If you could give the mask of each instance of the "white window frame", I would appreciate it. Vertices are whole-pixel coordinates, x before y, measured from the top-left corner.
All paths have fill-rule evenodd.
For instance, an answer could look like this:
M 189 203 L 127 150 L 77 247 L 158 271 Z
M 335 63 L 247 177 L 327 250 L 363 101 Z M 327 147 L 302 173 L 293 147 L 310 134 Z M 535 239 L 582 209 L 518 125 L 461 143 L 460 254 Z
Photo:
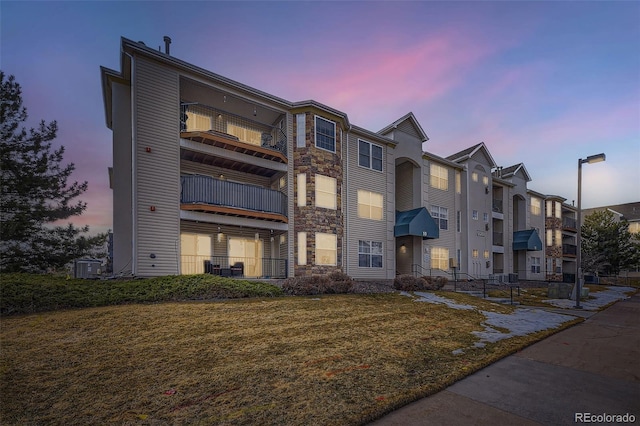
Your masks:
M 331 177 L 317 174 L 315 176 L 315 196 L 314 198 L 316 207 L 324 208 L 333 210 L 337 210 L 337 180 Z M 329 195 L 325 198 L 329 198 L 333 201 L 330 203 L 319 202 L 317 201 L 322 200 L 326 197 L 318 197 L 319 193 L 322 194 Z M 325 189 L 324 185 L 325 183 L 333 187 L 332 191 Z M 324 182 L 320 185 L 319 184 L 320 182 Z
M 336 123 L 321 116 L 315 115 L 314 118 L 314 142 L 316 147 L 323 150 L 334 153 L 336 152 L 337 138 Z M 318 134 L 319 136 L 318 127 L 318 120 L 321 120 L 331 124 L 333 127 L 333 136 L 320 133 L 320 135 L 329 138 L 333 137 L 333 149 L 329 149 L 325 147 L 318 145 Z
M 319 233 L 315 233 L 315 245 L 316 249 L 315 258 L 315 264 L 318 265 L 337 266 L 337 237 L 335 234 Z M 326 256 L 328 260 L 323 259 Z
M 476 259 L 479 258 L 479 253 L 478 249 L 473 249 L 472 252 L 472 257 Z
M 430 168 L 430 186 L 436 189 L 439 189 L 444 191 L 448 191 L 449 170 L 445 167 L 435 163 L 431 163 Z
M 542 204 L 540 199 L 536 197 L 531 197 L 531 201 L 530 208 L 531 214 L 536 216 L 540 216 L 542 212 Z
M 531 273 L 534 273 L 539 274 L 541 271 L 541 258 L 539 257 L 531 257 Z
M 478 220 L 478 211 L 476 210 L 472 210 L 472 219 L 474 220 Z
M 359 240 L 358 247 L 358 266 L 361 268 L 383 268 L 383 242 L 381 241 Z M 374 257 L 379 259 L 379 266 L 374 266 L 373 263 Z M 364 259 L 368 260 L 363 264 L 362 260 L 366 260 Z M 376 247 L 374 250 L 374 244 Z
M 431 247 L 431 258 L 430 262 L 431 264 L 431 268 L 435 269 L 448 270 L 449 268 L 449 249 L 441 247 Z
M 362 139 L 358 139 L 358 165 L 364 168 L 380 172 L 383 172 L 384 166 L 383 167 L 384 157 L 384 150 L 382 146 Z M 373 162 L 374 158 L 373 153 L 373 147 L 380 148 L 380 169 L 374 167 Z M 361 146 L 366 144 L 368 152 L 367 155 L 368 161 L 367 165 L 362 164 L 361 159 Z
M 448 208 L 432 205 L 431 208 L 431 212 L 432 218 L 436 220 L 438 224 L 439 230 L 448 230 Z
M 473 182 L 478 182 L 479 176 L 477 172 L 472 172 L 471 177 Z
M 369 219 L 374 220 L 380 221 L 384 219 L 384 198 L 383 194 L 371 191 L 358 189 L 357 194 L 357 214 L 359 218 Z M 380 217 L 374 217 L 374 208 L 380 208 Z M 379 206 L 374 204 L 373 200 L 374 196 L 379 197 L 380 202 Z

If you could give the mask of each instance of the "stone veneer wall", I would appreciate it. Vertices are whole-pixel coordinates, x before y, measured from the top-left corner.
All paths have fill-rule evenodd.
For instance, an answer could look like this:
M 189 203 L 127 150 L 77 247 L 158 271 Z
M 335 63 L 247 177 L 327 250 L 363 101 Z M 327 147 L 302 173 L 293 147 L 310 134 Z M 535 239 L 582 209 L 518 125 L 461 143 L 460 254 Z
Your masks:
M 344 230 L 342 204 L 343 171 L 342 152 L 342 136 L 341 123 L 332 118 L 311 112 L 306 112 L 306 140 L 304 148 L 297 148 L 297 140 L 294 144 L 293 162 L 294 190 L 295 194 L 294 211 L 295 218 L 294 227 L 294 251 L 295 261 L 294 276 L 303 276 L 325 274 L 337 269 L 342 269 L 343 263 L 343 255 L 342 251 Z M 315 233 L 337 234 L 337 266 L 315 265 Z M 319 174 L 336 179 L 336 210 L 315 207 L 315 174 Z M 336 152 L 334 153 L 315 147 L 315 114 L 329 120 L 336 122 Z M 307 232 L 307 265 L 298 265 L 298 232 Z M 306 174 L 307 183 L 306 198 L 306 206 L 298 207 L 298 197 L 297 176 L 300 172 Z M 293 127 L 293 135 L 297 135 L 297 124 L 294 118 Z
M 563 251 L 561 243 L 560 245 L 553 245 L 551 246 L 547 245 L 545 250 L 546 258 L 551 258 L 558 259 L 562 265 Z M 545 230 L 551 230 L 555 233 L 556 230 L 562 230 L 562 219 L 554 217 L 545 217 Z M 546 278 L 547 280 L 562 281 L 563 277 L 562 273 L 558 274 L 553 271 L 547 271 Z M 544 244 L 547 244 L 546 240 Z M 545 268 L 546 266 L 546 260 L 545 262 Z

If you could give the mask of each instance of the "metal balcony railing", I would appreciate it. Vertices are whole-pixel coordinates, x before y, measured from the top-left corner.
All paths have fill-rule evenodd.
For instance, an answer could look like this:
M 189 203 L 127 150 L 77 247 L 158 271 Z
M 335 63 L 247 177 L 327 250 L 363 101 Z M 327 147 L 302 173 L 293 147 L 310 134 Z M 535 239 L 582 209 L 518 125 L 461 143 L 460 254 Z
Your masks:
M 279 191 L 252 185 L 226 181 L 206 176 L 196 175 L 181 176 L 181 203 L 200 203 L 218 206 L 230 207 L 259 212 L 276 213 L 287 217 L 287 196 Z
M 577 222 L 575 219 L 569 218 L 563 218 L 562 220 L 562 224 L 563 228 L 568 229 L 577 229 Z
M 246 117 L 241 116 L 198 103 L 183 102 L 180 106 L 180 132 L 203 131 L 212 131 L 247 144 L 261 147 L 279 152 L 286 156 L 287 152 L 287 139 L 286 134 L 282 128 L 261 123 Z
M 499 213 L 503 213 L 503 200 L 499 199 L 493 199 L 492 202 L 492 211 Z
M 577 256 L 577 247 L 576 245 L 568 244 L 563 244 L 562 247 L 562 251 L 563 255 Z
M 215 256 L 181 255 L 181 268 L 182 274 L 199 274 L 206 273 L 228 277 L 241 278 L 263 278 L 267 279 L 282 278 L 287 278 L 288 259 L 272 258 L 240 257 L 226 256 Z

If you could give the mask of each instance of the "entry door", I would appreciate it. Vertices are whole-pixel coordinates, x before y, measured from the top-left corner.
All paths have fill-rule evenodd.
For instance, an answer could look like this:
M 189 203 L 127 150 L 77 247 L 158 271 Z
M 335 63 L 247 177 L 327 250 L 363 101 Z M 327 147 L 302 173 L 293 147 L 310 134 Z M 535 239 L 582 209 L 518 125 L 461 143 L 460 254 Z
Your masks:
M 204 234 L 182 233 L 181 236 L 181 274 L 199 274 L 204 273 L 204 261 L 211 259 L 212 252 L 211 247 L 211 236 Z
M 262 268 L 263 244 L 262 240 L 248 239 L 229 237 L 228 244 L 229 262 L 230 266 L 237 262 L 242 262 L 244 265 L 244 275 L 247 277 L 258 277 L 262 276 Z

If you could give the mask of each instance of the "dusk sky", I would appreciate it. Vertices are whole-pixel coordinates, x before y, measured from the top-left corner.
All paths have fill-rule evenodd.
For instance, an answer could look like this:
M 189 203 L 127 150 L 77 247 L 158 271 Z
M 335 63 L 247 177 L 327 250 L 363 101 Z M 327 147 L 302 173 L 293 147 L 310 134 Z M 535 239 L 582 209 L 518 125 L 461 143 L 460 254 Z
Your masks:
M 163 35 L 172 37 L 172 56 L 289 101 L 313 99 L 346 113 L 351 123 L 376 132 L 411 110 L 429 137 L 425 150 L 443 157 L 484 141 L 497 163 L 504 167 L 523 162 L 531 176 L 530 189 L 567 198 L 569 203 L 577 198 L 577 159 L 604 152 L 607 162 L 583 166 L 583 208 L 640 201 L 640 2 L 391 2 L 0 2 L 0 68 L 21 83 L 31 127 L 41 120 L 58 120 L 59 132 L 56 144 L 66 146 L 65 160 L 76 164 L 72 180 L 89 181 L 89 190 L 80 198 L 88 203 L 87 211 L 73 223 L 90 225 L 93 232 L 111 229 L 112 197 L 106 168 L 112 165 L 112 132 L 106 127 L 99 69 L 101 65 L 120 71 L 120 36 L 155 47 L 164 46 Z

